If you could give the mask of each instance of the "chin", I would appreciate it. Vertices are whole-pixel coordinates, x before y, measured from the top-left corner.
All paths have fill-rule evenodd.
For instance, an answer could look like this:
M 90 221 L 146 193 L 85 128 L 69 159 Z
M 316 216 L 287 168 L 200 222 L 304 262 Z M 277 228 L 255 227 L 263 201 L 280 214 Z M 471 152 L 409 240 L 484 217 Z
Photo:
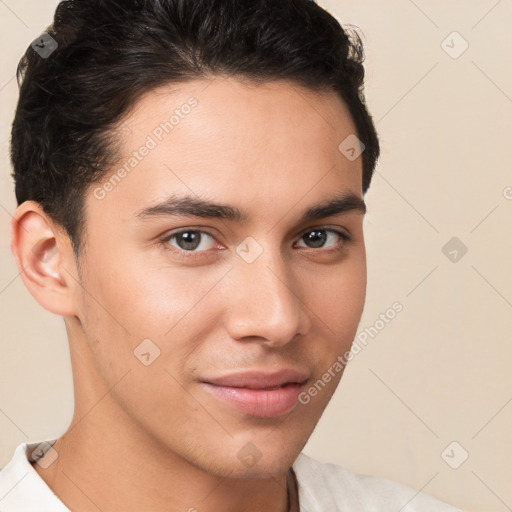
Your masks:
M 264 451 L 260 451 L 250 442 L 243 443 L 241 448 L 235 447 L 231 450 L 224 450 L 219 453 L 212 459 L 203 455 L 196 461 L 196 465 L 212 474 L 223 478 L 242 479 L 264 479 L 273 478 L 285 474 L 294 462 L 301 450 L 301 446 L 292 447 L 289 445 L 279 448 L 273 446 L 269 443 Z
M 260 451 L 250 442 L 244 444 L 235 454 L 236 463 L 232 469 L 231 478 L 270 478 L 286 473 L 298 456 L 302 448 L 305 443 L 298 442 L 292 443 L 284 441 L 277 445 L 267 440 L 266 444 L 262 442 L 257 444 L 264 447 Z
M 252 466 L 247 466 L 241 463 L 230 467 L 228 473 L 229 478 L 238 479 L 266 479 L 273 478 L 286 473 L 295 460 L 296 456 L 291 457 L 287 454 L 276 454 L 273 459 L 264 461 L 263 458 Z

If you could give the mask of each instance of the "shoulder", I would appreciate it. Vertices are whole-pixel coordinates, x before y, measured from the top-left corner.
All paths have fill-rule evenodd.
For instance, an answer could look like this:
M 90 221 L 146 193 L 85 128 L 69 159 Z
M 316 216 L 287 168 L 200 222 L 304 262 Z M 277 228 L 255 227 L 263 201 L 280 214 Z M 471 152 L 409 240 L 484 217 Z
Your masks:
M 341 466 L 331 463 L 323 463 L 301 452 L 292 467 L 295 472 L 299 488 L 299 500 L 302 512 L 312 512 L 318 510 L 339 510 L 352 509 L 364 512 L 388 512 L 399 510 L 403 512 L 460 512 L 460 509 L 439 500 L 432 496 L 391 480 L 355 473 Z

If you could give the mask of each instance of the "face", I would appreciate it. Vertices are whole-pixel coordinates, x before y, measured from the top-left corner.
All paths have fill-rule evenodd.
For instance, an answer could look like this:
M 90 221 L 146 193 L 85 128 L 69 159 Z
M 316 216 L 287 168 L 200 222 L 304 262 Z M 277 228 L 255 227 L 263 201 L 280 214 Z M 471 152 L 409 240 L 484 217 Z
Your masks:
M 366 284 L 366 270 L 363 228 L 361 158 L 347 159 L 338 145 L 356 131 L 344 103 L 333 93 L 316 93 L 284 81 L 254 85 L 218 76 L 214 81 L 198 80 L 174 88 L 164 87 L 144 95 L 118 130 L 123 153 L 110 181 L 94 185 L 87 191 L 85 244 L 81 262 L 81 286 L 76 288 L 75 300 L 80 328 L 71 333 L 74 342 L 87 347 L 99 378 L 109 390 L 128 372 L 121 385 L 112 388 L 112 396 L 125 418 L 164 450 L 216 475 L 243 478 L 282 473 L 294 462 L 316 425 L 343 373 L 334 362 L 350 348 L 363 308 Z M 337 199 L 336 208 L 321 212 L 317 208 Z M 226 208 L 203 206 L 193 214 L 200 200 Z

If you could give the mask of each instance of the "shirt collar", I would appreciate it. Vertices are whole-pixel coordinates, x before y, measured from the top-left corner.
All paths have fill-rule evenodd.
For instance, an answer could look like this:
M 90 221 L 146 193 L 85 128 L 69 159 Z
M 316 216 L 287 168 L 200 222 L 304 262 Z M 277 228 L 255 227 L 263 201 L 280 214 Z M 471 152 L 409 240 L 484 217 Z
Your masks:
M 68 508 L 63 504 L 31 465 L 30 460 L 34 460 L 34 452 L 39 453 L 42 447 L 45 452 L 56 440 L 46 441 L 47 442 L 23 443 L 18 445 L 12 458 L 0 473 L 0 511 L 5 512 L 32 512 L 36 510 L 42 512 L 71 512 Z

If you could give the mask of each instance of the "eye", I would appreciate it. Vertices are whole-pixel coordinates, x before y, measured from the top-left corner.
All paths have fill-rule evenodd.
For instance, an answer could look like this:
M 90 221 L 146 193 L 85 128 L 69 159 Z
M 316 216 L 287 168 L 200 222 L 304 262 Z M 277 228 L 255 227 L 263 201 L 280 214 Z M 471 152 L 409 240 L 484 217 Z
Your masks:
M 311 245 L 307 246 L 314 249 L 323 248 L 330 235 L 334 235 L 334 239 L 338 238 L 342 241 L 334 244 L 335 248 L 339 249 L 343 246 L 346 241 L 350 240 L 350 237 L 345 233 L 334 229 L 316 228 L 318 229 L 311 230 L 305 233 L 300 239 Z
M 163 239 L 162 242 L 167 245 L 173 245 L 169 242 L 176 240 L 177 246 L 178 252 L 185 253 L 204 252 L 208 250 L 208 240 L 215 240 L 213 236 L 204 231 L 188 229 L 190 230 L 184 230 L 170 235 Z M 189 256 L 186 253 L 185 256 Z
M 204 256 L 210 248 L 215 247 L 216 240 L 214 236 L 205 231 L 194 229 L 184 229 L 180 231 L 170 234 L 161 240 L 161 242 L 166 250 L 171 250 L 181 256 L 193 258 Z M 300 240 L 304 240 L 307 243 L 306 248 L 313 249 L 323 249 L 328 239 L 334 239 L 333 248 L 327 250 L 332 251 L 342 250 L 346 241 L 350 240 L 350 236 L 343 232 L 334 229 L 320 228 L 316 228 L 303 234 Z M 338 237 L 338 242 L 335 241 Z

